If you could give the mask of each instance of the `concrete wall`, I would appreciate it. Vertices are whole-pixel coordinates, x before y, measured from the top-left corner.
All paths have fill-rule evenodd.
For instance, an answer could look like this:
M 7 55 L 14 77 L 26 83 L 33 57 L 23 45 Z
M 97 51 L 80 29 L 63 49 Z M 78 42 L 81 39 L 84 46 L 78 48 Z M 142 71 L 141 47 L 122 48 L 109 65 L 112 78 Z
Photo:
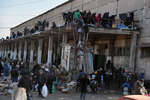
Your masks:
M 131 57 L 127 56 L 114 56 L 114 62 L 113 62 L 115 67 L 117 68 L 122 67 L 122 68 L 129 67 L 129 58 Z M 130 39 L 123 37 L 118 36 L 115 41 L 114 47 L 117 48 L 125 48 L 130 47 Z
M 112 50 L 111 49 L 110 42 L 111 44 L 110 40 L 111 42 L 110 38 L 109 40 L 98 39 L 100 40 L 95 41 L 96 45 L 95 43 L 94 50 L 94 54 L 98 54 L 99 55 L 100 50 L 99 46 L 101 46 L 101 44 L 107 44 L 108 48 L 106 49 L 102 48 L 104 49 L 104 55 L 106 56 L 106 60 L 108 60 L 110 58 L 111 60 L 111 54 L 108 53 Z M 116 68 L 122 67 L 123 68 L 127 67 L 128 69 L 129 65 L 129 60 L 130 56 L 127 56 L 123 55 L 125 56 L 115 55 L 113 58 L 113 63 Z M 125 37 L 126 36 L 120 36 L 116 37 L 116 38 L 114 42 L 114 46 L 115 50 L 114 48 L 113 52 L 116 52 L 116 48 L 124 48 L 130 47 L 130 39 Z
M 137 54 L 137 65 L 136 63 L 137 67 L 137 71 L 138 71 L 142 72 L 141 71 L 145 72 L 145 78 L 150 80 L 150 72 L 149 74 L 150 70 L 150 57 L 146 58 L 148 57 L 144 58 L 141 58 L 141 56 L 143 52 L 142 53 L 141 48 L 142 44 L 150 44 L 150 1 L 148 0 L 146 2 L 146 6 L 143 15 L 143 21 L 141 27 L 142 25 L 142 31 L 140 36 L 139 37 L 138 46 L 139 46 Z
M 113 62 L 115 67 L 117 68 L 122 67 L 123 68 L 127 67 L 128 69 L 129 65 L 129 58 L 131 57 L 125 56 L 115 56 L 114 58 L 114 62 Z

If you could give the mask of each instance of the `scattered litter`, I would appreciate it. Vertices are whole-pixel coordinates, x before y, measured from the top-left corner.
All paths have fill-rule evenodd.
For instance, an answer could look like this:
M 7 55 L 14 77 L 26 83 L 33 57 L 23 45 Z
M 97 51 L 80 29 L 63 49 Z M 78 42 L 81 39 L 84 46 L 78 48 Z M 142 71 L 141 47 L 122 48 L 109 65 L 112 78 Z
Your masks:
M 57 100 L 66 100 L 64 98 L 60 98 Z
M 11 81 L 9 80 L 3 80 L 5 81 L 0 81 L 0 95 L 9 95 L 13 94 L 13 89 L 17 88 L 18 83 L 11 83 Z

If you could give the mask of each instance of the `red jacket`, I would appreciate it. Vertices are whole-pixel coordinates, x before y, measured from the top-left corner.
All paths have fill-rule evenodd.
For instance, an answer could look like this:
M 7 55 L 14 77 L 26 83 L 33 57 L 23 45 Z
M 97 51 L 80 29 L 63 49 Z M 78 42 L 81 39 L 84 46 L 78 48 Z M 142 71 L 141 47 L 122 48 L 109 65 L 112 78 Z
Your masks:
M 101 20 L 101 14 L 99 14 L 96 16 L 96 20 L 99 24 Z

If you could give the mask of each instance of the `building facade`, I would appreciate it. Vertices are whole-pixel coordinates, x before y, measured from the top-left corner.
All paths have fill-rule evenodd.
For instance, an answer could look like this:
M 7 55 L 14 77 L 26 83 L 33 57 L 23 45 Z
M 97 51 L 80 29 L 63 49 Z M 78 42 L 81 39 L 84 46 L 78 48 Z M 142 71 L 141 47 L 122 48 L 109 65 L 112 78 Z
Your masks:
M 90 72 L 95 69 L 101 67 L 105 67 L 108 60 L 111 60 L 116 68 L 122 67 L 129 70 L 137 72 L 145 72 L 145 79 L 150 79 L 150 39 L 149 35 L 150 27 L 150 4 L 149 0 L 118 0 L 120 1 L 114 0 L 69 0 L 63 4 L 56 7 L 42 14 L 15 27 L 11 28 L 11 34 L 21 34 L 21 37 L 9 40 L 2 41 L 0 44 L 0 57 L 4 58 L 8 57 L 15 60 L 26 61 L 30 61 L 31 64 L 34 61 L 39 64 L 46 63 L 46 64 L 61 63 L 62 67 L 66 68 L 68 71 L 74 68 L 74 58 L 76 55 L 74 51 L 74 44 L 73 27 L 69 26 L 64 26 L 65 22 L 62 15 L 63 12 L 74 11 L 78 9 L 83 10 L 89 11 L 89 10 L 93 13 L 99 13 L 103 14 L 107 11 L 111 15 L 134 12 L 134 19 L 136 24 L 141 30 L 122 30 L 118 29 L 116 30 L 100 28 L 89 28 L 89 37 L 86 45 L 89 50 L 89 52 L 85 55 L 86 61 L 81 61 L 85 63 L 79 64 L 81 68 L 83 64 L 86 65 L 87 69 L 91 69 L 87 71 Z M 27 29 L 31 30 L 36 27 L 36 24 L 39 24 L 39 20 L 44 23 L 44 21 L 49 23 L 45 28 L 40 31 L 32 32 L 28 32 Z M 53 29 L 53 22 L 57 23 L 56 24 L 57 28 Z M 80 61 L 82 58 L 80 56 Z

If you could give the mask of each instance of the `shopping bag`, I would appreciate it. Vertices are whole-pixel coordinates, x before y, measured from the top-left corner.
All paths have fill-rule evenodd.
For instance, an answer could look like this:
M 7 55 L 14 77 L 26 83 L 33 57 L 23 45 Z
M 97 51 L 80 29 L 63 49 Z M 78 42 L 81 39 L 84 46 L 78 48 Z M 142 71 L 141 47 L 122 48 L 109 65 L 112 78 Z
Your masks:
M 42 88 L 42 92 L 41 93 L 43 97 L 47 97 L 48 95 L 48 89 L 46 85 L 45 84 Z
M 12 95 L 12 100 L 27 100 L 27 96 L 26 91 L 24 88 L 17 88 L 19 89 L 14 89 L 14 91 Z

